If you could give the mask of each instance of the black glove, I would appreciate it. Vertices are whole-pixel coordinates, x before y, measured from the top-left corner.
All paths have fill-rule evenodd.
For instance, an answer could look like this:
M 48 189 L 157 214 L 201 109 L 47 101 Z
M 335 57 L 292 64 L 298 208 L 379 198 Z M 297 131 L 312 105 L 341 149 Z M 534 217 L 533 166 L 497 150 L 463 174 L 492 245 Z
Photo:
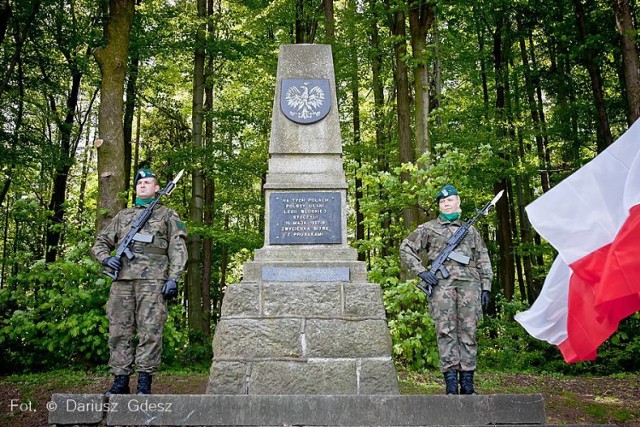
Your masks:
M 170 299 L 177 296 L 178 294 L 178 290 L 176 281 L 174 279 L 170 279 L 165 282 L 165 283 L 162 288 L 162 293 L 165 299 Z
M 490 302 L 490 291 L 486 290 L 482 290 L 481 297 L 481 304 L 485 312 L 486 310 L 487 312 Z
M 420 273 L 419 272 L 418 277 L 429 285 L 431 286 L 435 286 L 438 284 L 438 280 L 434 273 L 431 271 L 424 271 Z
M 110 268 L 114 270 L 121 270 L 122 268 L 122 262 L 119 257 L 113 257 L 111 256 L 106 258 L 102 261 L 102 265 Z

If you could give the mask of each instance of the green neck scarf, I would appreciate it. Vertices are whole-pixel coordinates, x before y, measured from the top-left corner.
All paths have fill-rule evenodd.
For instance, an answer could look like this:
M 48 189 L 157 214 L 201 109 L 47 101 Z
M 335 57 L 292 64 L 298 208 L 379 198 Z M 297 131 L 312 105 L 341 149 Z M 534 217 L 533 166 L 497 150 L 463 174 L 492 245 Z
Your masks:
M 440 215 L 440 217 L 444 220 L 451 222 L 455 221 L 456 220 L 460 217 L 460 212 L 455 212 L 450 214 L 446 214 L 441 212 Z
M 144 199 L 142 198 L 136 197 L 135 201 L 135 205 L 138 206 L 145 206 L 149 204 L 155 200 L 155 198 L 148 198 Z

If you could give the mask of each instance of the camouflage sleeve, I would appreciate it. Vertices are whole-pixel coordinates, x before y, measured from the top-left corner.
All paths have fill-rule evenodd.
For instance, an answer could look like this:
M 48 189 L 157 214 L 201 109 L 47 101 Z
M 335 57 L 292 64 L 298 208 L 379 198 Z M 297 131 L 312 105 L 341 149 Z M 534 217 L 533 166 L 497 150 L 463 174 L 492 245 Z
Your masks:
M 475 252 L 474 256 L 477 261 L 481 278 L 481 289 L 484 290 L 491 291 L 491 286 L 493 277 L 493 273 L 490 259 L 487 248 L 479 232 L 474 227 L 475 247 L 476 254 Z
M 118 228 L 120 214 L 118 213 L 98 234 L 95 242 L 91 250 L 93 257 L 100 263 L 111 254 L 111 252 L 116 246 L 116 239 Z
M 177 280 L 181 277 L 185 270 L 188 257 L 188 254 L 186 242 L 186 227 L 175 211 L 170 211 L 170 216 L 168 220 L 169 236 L 168 254 L 169 260 L 169 268 L 168 277 Z
M 427 234 L 423 232 L 424 228 L 421 226 L 406 237 L 401 244 L 399 251 L 402 262 L 416 275 L 426 270 L 421 261 L 419 254 L 420 251 L 425 249 L 426 247 Z

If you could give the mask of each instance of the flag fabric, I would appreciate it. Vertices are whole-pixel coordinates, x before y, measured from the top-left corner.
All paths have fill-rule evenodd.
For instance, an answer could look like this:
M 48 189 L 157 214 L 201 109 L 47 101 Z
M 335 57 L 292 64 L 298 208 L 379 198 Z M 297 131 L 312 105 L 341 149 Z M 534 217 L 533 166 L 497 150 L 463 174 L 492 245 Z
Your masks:
M 514 317 L 532 336 L 558 346 L 567 363 L 595 359 L 597 348 L 617 330 L 620 321 L 640 309 L 640 119 L 613 144 L 584 166 L 526 207 L 529 220 L 538 233 L 557 249 L 558 255 L 549 272 L 539 296 L 529 310 L 518 314 Z

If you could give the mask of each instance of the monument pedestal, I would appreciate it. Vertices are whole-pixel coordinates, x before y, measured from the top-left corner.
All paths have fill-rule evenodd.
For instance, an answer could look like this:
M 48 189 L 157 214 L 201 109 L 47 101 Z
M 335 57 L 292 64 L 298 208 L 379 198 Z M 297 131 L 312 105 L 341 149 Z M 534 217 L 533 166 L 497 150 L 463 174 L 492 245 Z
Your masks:
M 207 390 L 207 394 L 398 394 L 397 379 L 391 355 L 391 342 L 387 326 L 380 287 L 365 281 L 341 281 L 327 272 L 348 276 L 352 270 L 360 277 L 366 276 L 363 263 L 353 262 L 294 263 L 254 262 L 245 264 L 245 272 L 256 281 L 245 280 L 228 288 L 223 302 L 221 319 L 217 326 L 213 343 L 214 358 Z M 276 280 L 269 279 L 273 273 Z

